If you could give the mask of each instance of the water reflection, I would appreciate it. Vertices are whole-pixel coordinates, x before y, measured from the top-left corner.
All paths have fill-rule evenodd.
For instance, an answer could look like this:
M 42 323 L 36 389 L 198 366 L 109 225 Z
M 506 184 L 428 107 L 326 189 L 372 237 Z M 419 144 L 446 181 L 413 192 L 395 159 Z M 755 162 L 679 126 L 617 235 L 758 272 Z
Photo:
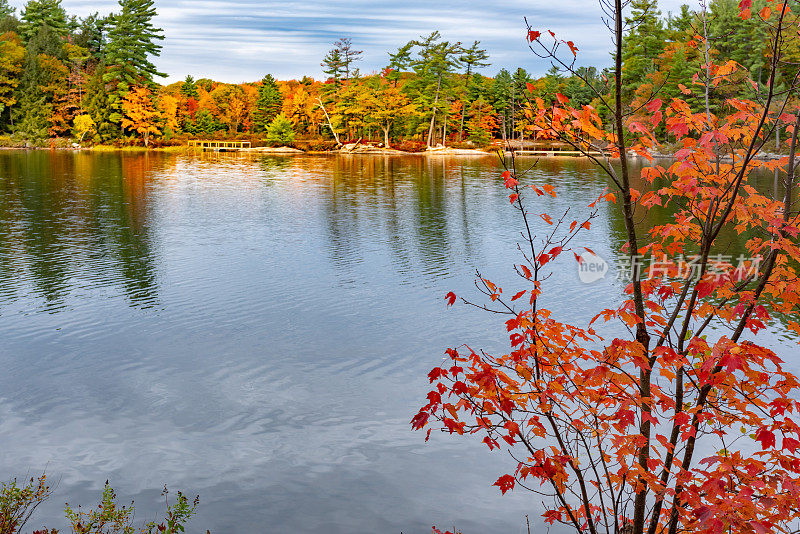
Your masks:
M 0 291 L 5 300 L 15 297 L 33 297 L 47 311 L 57 311 L 68 305 L 70 295 L 98 288 L 121 287 L 132 305 L 146 307 L 157 303 L 157 285 L 154 254 L 148 233 L 147 218 L 148 203 L 147 174 L 152 168 L 144 158 L 118 155 L 96 156 L 79 153 L 49 153 L 31 151 L 0 158 L 0 273 Z
M 502 284 L 516 280 L 511 269 L 519 225 L 501 186 L 496 159 L 333 157 L 256 157 L 226 154 L 167 155 L 0 152 L 0 409 L 0 477 L 45 469 L 64 478 L 40 522 L 60 526 L 61 502 L 92 502 L 108 477 L 123 498 L 136 498 L 139 517 L 148 518 L 161 508 L 157 493 L 163 482 L 202 496 L 195 528 L 223 532 L 429 532 L 431 524 L 454 525 L 467 532 L 520 531 L 526 513 L 538 517 L 535 501 L 523 494 L 501 497 L 490 484 L 509 466 L 506 456 L 488 454 L 478 443 L 435 436 L 427 446 L 407 425 L 428 388 L 425 376 L 447 347 L 466 342 L 489 349 L 505 347 L 502 322 L 469 309 L 445 309 L 442 296 L 450 290 L 469 295 L 476 268 Z M 530 173 L 533 181 L 559 184 L 560 198 L 539 197 L 530 208 L 536 211 L 585 210 L 586 198 L 599 196 L 608 183 L 584 161 L 543 161 Z M 621 287 L 612 280 L 582 285 L 572 265 L 557 268 L 545 304 L 561 317 L 586 324 L 595 308 L 611 306 L 621 298 Z M 605 257 L 613 258 L 621 246 L 621 222 L 615 211 L 606 205 L 585 241 Z

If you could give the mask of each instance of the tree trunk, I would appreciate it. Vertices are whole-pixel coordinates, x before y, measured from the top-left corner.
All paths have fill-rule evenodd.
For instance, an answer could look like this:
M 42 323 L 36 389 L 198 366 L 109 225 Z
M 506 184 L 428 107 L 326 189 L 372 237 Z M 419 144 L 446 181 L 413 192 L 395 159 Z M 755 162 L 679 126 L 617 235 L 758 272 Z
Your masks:
M 462 102 L 461 117 L 459 135 L 459 143 L 463 142 L 463 135 L 465 119 L 466 109 L 466 104 L 463 100 Z
M 776 167 L 774 173 L 774 199 L 776 200 L 778 199 L 779 179 L 779 174 L 778 167 Z M 776 154 L 779 155 L 780 153 L 780 130 L 779 125 L 776 124 L 775 128 L 776 144 Z
M 515 95 L 515 91 L 512 87 L 511 115 L 511 122 L 510 127 L 511 125 L 510 137 L 513 141 L 515 138 L 515 125 L 516 127 L 515 120 L 516 104 Z
M 437 82 L 437 88 L 434 102 L 433 107 L 433 113 L 429 129 L 427 142 L 427 146 L 430 147 L 432 146 L 431 142 L 433 137 L 435 121 L 439 96 L 441 85 L 441 75 L 440 75 Z
M 318 102 L 325 115 L 328 125 L 331 131 L 334 136 L 337 145 L 341 145 L 338 134 L 333 127 L 332 122 L 331 124 L 330 118 L 324 105 L 322 102 L 321 98 L 317 98 Z
M 384 134 L 384 145 L 386 148 L 390 148 L 389 139 L 389 132 L 391 125 L 387 125 L 387 126 L 382 127 Z

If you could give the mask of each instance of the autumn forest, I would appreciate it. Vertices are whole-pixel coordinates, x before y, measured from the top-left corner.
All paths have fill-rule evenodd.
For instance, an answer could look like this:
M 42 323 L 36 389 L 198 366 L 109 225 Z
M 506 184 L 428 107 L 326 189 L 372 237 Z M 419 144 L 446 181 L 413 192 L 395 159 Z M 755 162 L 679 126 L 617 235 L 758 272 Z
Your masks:
M 362 72 L 358 65 L 364 54 L 350 38 L 339 39 L 320 63 L 324 79 L 277 80 L 268 72 L 261 80 L 237 84 L 220 83 L 202 76 L 167 85 L 158 84 L 162 76 L 153 63 L 162 47 L 163 32 L 152 24 L 157 12 L 151 0 L 120 0 L 117 12 L 78 18 L 67 13 L 59 0 L 30 0 L 17 14 L 5 0 L 0 0 L 0 129 L 0 144 L 64 145 L 69 144 L 163 145 L 178 144 L 189 137 L 218 138 L 246 138 L 269 144 L 288 145 L 304 139 L 308 148 L 324 148 L 359 140 L 414 150 L 439 144 L 487 147 L 495 139 L 525 141 L 531 128 L 530 110 L 537 96 L 549 104 L 559 92 L 577 104 L 593 104 L 602 116 L 608 115 L 595 90 L 612 93 L 607 66 L 582 66 L 572 75 L 554 67 L 542 77 L 522 69 L 492 71 L 490 54 L 478 42 L 466 43 L 445 40 L 437 31 L 413 39 L 395 51 L 389 51 L 381 72 Z M 678 13 L 661 14 L 655 0 L 635 0 L 628 20 L 633 22 L 623 49 L 623 67 L 627 75 L 622 97 L 635 108 L 657 87 L 663 96 L 682 96 L 699 110 L 703 90 L 690 82 L 701 66 L 692 43 L 699 14 L 684 5 Z M 753 35 L 758 26 L 738 17 L 735 0 L 713 0 L 708 7 L 708 31 L 715 39 L 712 53 L 719 59 L 734 59 L 748 69 L 757 84 L 766 82 L 764 52 Z M 727 95 L 713 94 L 711 107 L 719 106 Z
M 186 531 L 364 533 L 793 534 L 800 532 L 800 176 L 800 2 L 796 0 L 703 0 L 667 13 L 655 0 L 576 0 L 567 7 L 514 0 L 444 15 L 475 24 L 462 38 L 425 2 L 308 0 L 328 26 L 301 31 L 305 3 L 201 1 L 198 13 L 264 3 L 263 12 L 210 21 L 223 34 L 250 28 L 290 56 L 302 31 L 315 72 L 280 80 L 278 59 L 265 57 L 240 84 L 214 80 L 213 70 L 172 77 L 158 68 L 167 40 L 161 25 L 185 36 L 211 26 L 181 4 L 160 18 L 154 0 L 119 0 L 112 12 L 76 17 L 58 0 L 0 1 L 0 415 L 0 534 L 59 533 L 82 534 L 178 534 Z M 367 34 L 340 32 L 350 20 L 371 21 L 370 31 L 391 35 L 380 58 L 370 56 Z M 508 33 L 519 37 L 481 42 L 482 19 L 492 16 Z M 572 4 L 587 13 L 561 24 Z M 603 38 L 579 34 L 588 19 Z

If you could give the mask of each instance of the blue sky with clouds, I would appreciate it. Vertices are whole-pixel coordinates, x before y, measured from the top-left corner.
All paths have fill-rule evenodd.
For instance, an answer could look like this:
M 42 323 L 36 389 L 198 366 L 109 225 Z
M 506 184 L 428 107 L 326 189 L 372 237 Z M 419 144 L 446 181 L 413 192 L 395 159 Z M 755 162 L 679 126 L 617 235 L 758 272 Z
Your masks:
M 468 43 L 479 39 L 491 55 L 492 66 L 484 70 L 490 76 L 500 68 L 523 67 L 537 74 L 545 72 L 549 66 L 534 56 L 526 47 L 524 16 L 538 29 L 551 29 L 564 38 L 573 40 L 580 49 L 579 59 L 585 64 L 606 65 L 608 61 L 609 36 L 600 19 L 600 10 L 596 0 L 487 0 L 478 2 L 458 0 L 308 0 L 304 1 L 200 0 L 155 0 L 159 15 L 156 22 L 165 32 L 164 48 L 156 63 L 163 72 L 169 73 L 169 81 L 175 81 L 189 74 L 230 82 L 254 81 L 269 72 L 281 79 L 298 78 L 305 74 L 321 78 L 320 61 L 335 40 L 341 37 L 351 37 L 356 48 L 364 50 L 361 72 L 373 72 L 388 63 L 388 53 L 418 36 L 438 29 L 446 39 Z M 95 12 L 107 13 L 116 9 L 116 1 L 62 0 L 69 13 L 83 16 Z M 677 11 L 683 0 L 661 0 L 662 12 Z M 25 3 L 20 0 L 11 0 L 11 4 L 19 8 Z

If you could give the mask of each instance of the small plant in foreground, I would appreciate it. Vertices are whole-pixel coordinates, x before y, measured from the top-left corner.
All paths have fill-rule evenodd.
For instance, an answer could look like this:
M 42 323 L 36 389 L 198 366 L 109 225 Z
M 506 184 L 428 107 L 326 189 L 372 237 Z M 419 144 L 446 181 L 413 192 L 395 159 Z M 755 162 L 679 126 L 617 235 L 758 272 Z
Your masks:
M 72 534 L 176 534 L 185 532 L 185 526 L 194 514 L 199 503 L 199 496 L 190 501 L 182 492 L 178 492 L 174 503 L 170 504 L 168 496 L 169 492 L 165 485 L 161 495 L 165 498 L 166 514 L 162 521 L 149 521 L 139 528 L 133 525 L 134 513 L 133 501 L 129 506 L 120 506 L 115 493 L 107 480 L 102 493 L 101 501 L 96 508 L 84 511 L 81 506 L 73 509 L 68 503 L 65 507 L 65 513 Z M 46 482 L 46 476 L 42 475 L 37 479 L 31 478 L 27 484 L 20 486 L 16 479 L 0 486 L 0 534 L 18 534 L 30 519 L 38 506 L 52 495 L 52 490 Z M 58 534 L 59 530 L 44 528 L 33 532 L 33 534 Z
M 31 478 L 26 484 L 19 486 L 17 479 L 2 484 L 0 488 L 0 534 L 14 534 L 20 531 L 30 519 L 38 506 L 52 495 L 52 489 L 46 483 L 46 477 L 43 473 L 38 479 Z

